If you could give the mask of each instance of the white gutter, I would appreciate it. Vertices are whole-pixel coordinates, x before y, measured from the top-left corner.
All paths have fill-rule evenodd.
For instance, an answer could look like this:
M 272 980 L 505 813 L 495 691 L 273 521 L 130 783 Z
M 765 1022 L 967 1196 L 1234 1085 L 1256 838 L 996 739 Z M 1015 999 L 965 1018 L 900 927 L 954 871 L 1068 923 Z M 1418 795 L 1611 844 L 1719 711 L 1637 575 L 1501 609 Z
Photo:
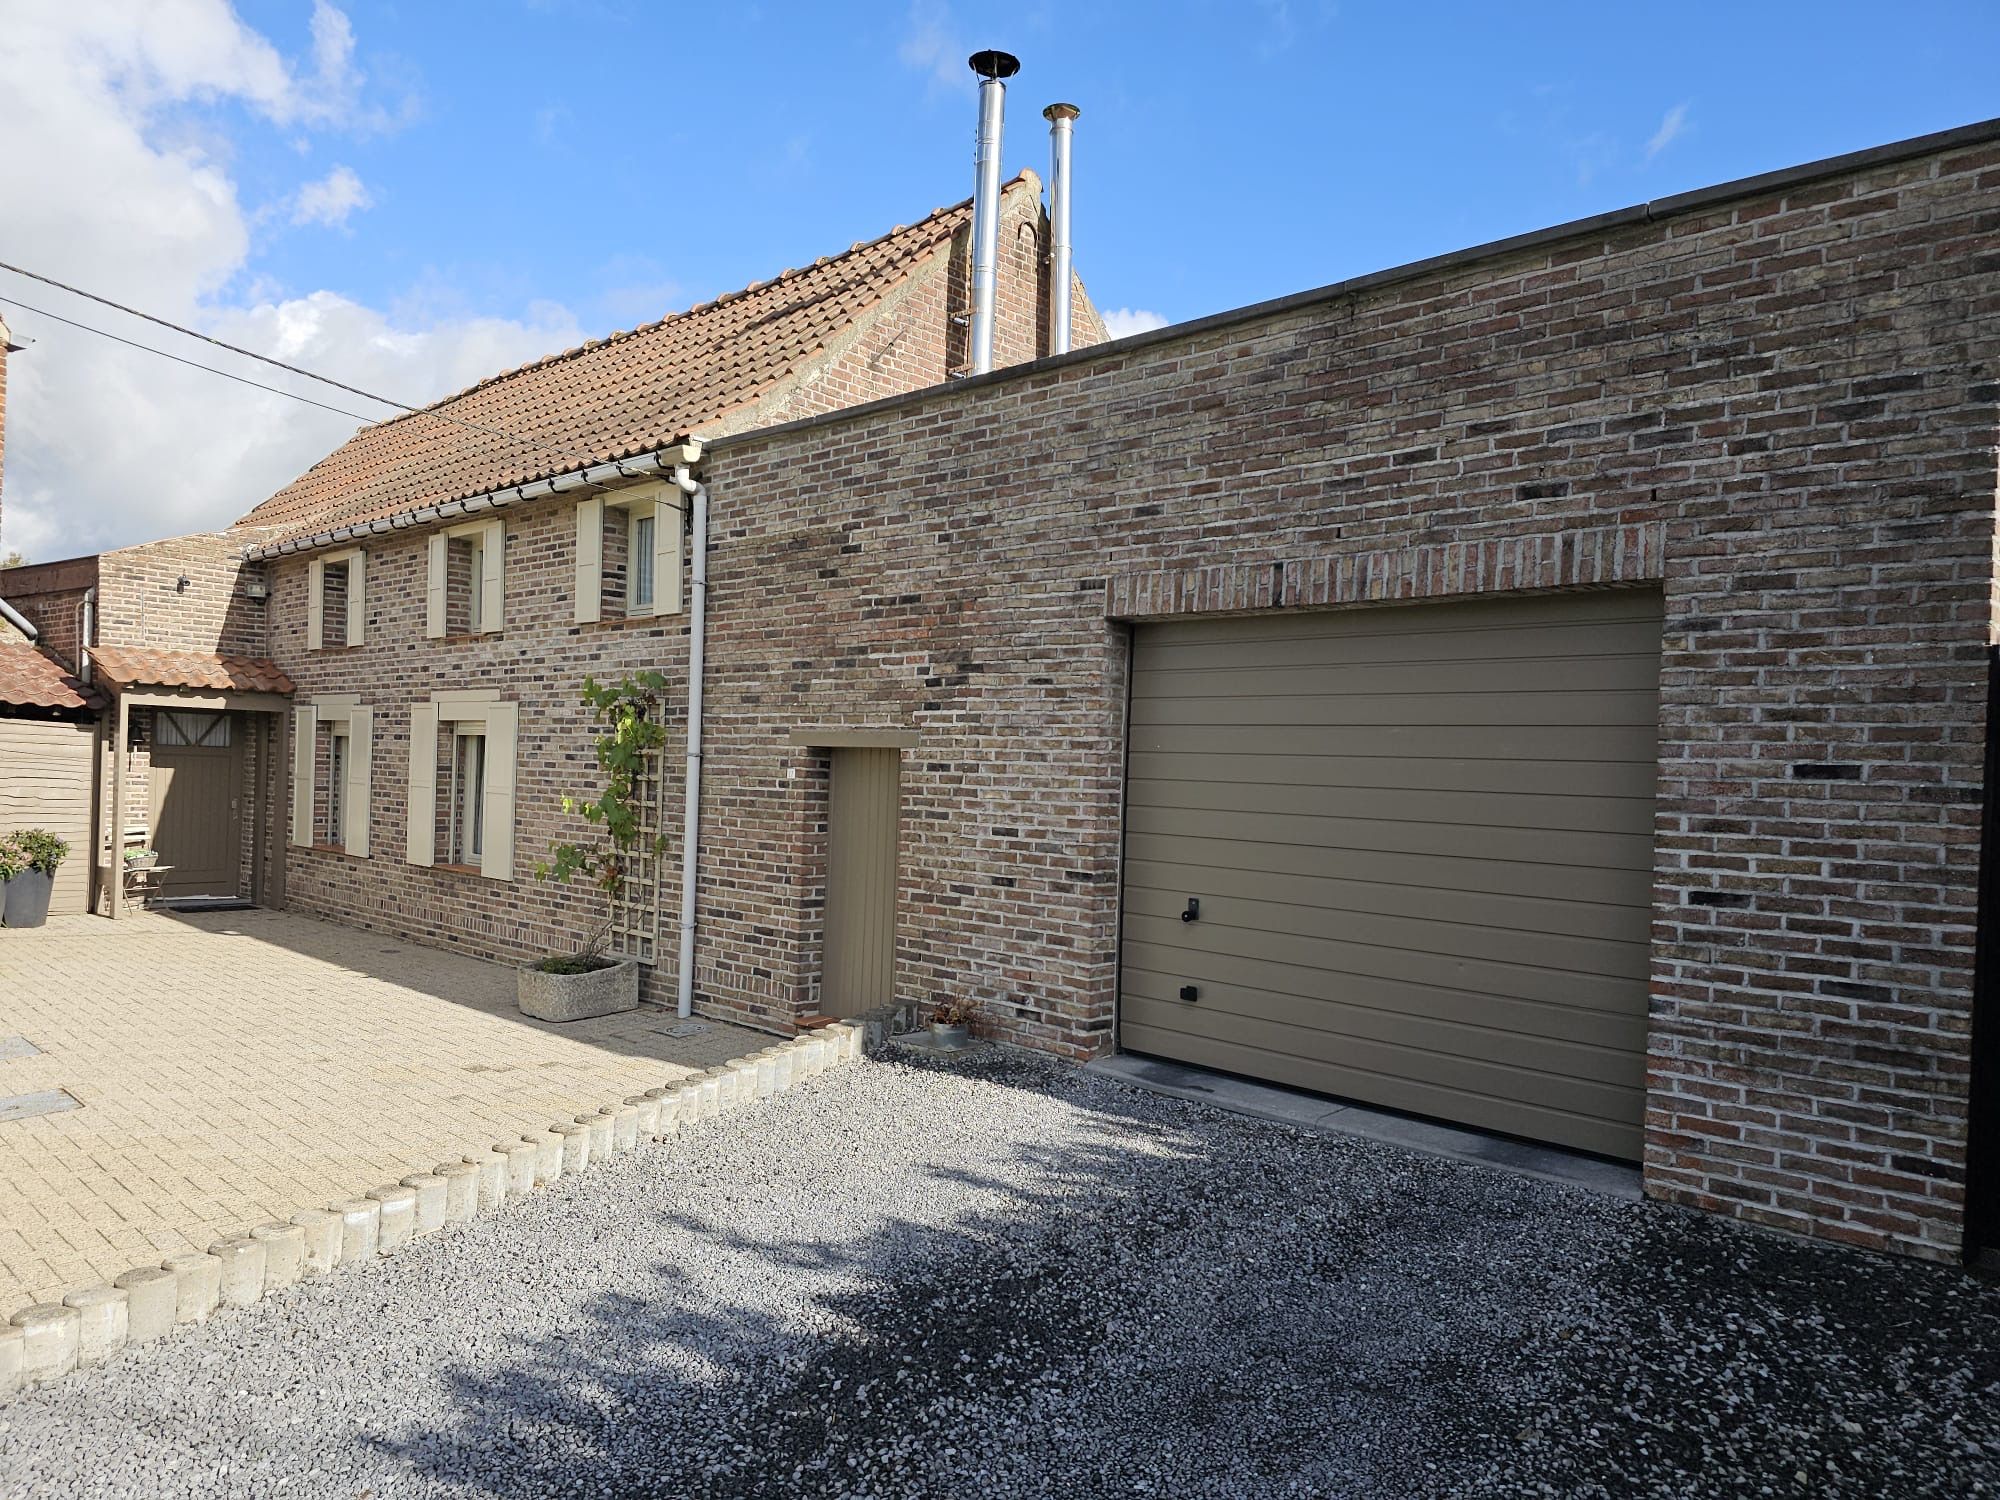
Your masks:
M 39 641 L 39 632 L 36 626 L 0 597 L 0 617 L 24 635 L 31 644 Z
M 692 553 L 684 816 L 683 820 L 680 934 L 677 979 L 677 1013 L 684 1018 L 691 1015 L 693 999 L 703 725 L 703 696 L 707 589 L 707 539 L 709 496 L 704 485 L 693 479 L 685 462 L 674 466 L 673 481 L 688 498 L 692 515 Z
M 579 489 L 604 487 L 621 479 L 634 479 L 659 474 L 673 466 L 699 461 L 701 451 L 699 443 L 684 443 L 638 457 L 599 464 L 554 477 L 341 527 L 325 532 L 268 544 L 250 544 L 241 553 L 248 561 L 264 561 L 461 518 L 517 504 L 548 498 Z

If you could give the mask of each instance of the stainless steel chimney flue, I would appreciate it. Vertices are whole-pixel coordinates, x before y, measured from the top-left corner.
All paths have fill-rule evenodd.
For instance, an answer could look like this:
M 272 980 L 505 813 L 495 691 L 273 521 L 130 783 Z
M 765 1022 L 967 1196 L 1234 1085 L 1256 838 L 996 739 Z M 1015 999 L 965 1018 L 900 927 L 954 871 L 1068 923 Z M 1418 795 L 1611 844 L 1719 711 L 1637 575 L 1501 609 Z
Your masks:
M 1051 354 L 1064 354 L 1071 350 L 1073 251 L 1071 223 L 1071 148 L 1074 122 L 1081 112 L 1074 104 L 1056 103 L 1043 110 L 1043 117 L 1050 122 L 1050 171 L 1049 187 L 1051 242 L 1049 261 L 1049 341 Z
M 973 54 L 968 64 L 981 79 L 979 120 L 977 133 L 972 260 L 972 310 L 969 358 L 970 374 L 984 374 L 992 369 L 997 274 L 1001 153 L 1006 79 L 1018 72 L 1019 60 L 1003 51 L 987 50 Z

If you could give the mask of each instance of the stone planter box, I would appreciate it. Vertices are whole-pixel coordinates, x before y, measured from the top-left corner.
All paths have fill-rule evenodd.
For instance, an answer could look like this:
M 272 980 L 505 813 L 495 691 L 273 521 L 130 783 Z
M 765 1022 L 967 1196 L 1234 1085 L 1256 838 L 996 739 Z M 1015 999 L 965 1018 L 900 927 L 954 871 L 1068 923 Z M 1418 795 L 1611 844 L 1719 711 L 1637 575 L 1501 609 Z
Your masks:
M 635 1010 L 639 1002 L 640 976 L 637 960 L 622 960 L 584 973 L 558 974 L 529 965 L 517 969 L 517 997 L 519 1009 L 530 1018 L 553 1022 L 566 1022 Z

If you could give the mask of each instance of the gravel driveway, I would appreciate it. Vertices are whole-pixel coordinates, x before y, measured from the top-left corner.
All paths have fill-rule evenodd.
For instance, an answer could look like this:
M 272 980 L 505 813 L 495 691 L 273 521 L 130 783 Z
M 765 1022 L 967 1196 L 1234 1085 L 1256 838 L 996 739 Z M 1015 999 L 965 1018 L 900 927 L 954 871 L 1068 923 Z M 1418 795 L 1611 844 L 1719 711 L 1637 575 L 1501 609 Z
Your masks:
M 0 1409 L 0 1495 L 587 1496 L 1967 1495 L 2000 1494 L 2000 1291 L 1953 1272 L 1777 1239 L 1686 1214 L 1154 1097 L 1055 1065 L 994 1054 L 951 1070 L 914 1062 L 852 1068 L 401 1253 L 394 1265 L 303 1288 Z

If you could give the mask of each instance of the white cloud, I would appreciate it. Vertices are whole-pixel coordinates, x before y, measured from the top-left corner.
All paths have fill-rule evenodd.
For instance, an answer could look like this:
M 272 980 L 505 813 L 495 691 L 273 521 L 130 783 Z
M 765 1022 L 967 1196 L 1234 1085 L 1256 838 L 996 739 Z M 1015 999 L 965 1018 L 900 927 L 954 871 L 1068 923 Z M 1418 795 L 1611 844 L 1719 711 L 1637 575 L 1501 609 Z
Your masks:
M 965 44 L 947 7 L 938 0 L 914 0 L 908 15 L 908 28 L 898 50 L 899 59 L 907 66 L 928 75 L 930 90 L 935 91 L 970 92 L 974 86 L 974 77 L 966 64 L 974 49 Z
M 292 221 L 295 225 L 316 224 L 333 228 L 346 228 L 348 218 L 356 211 L 372 206 L 373 199 L 356 173 L 342 164 L 333 168 L 325 178 L 307 184 L 300 189 L 293 202 Z
M 1159 313 L 1144 309 L 1121 308 L 1100 311 L 1110 339 L 1117 339 L 1168 326 L 1169 320 Z
M 7 88 L 0 92 L 0 197 L 6 258 L 226 339 L 415 403 L 580 339 L 575 319 L 560 306 L 530 306 L 511 318 L 368 307 L 326 290 L 288 290 L 257 274 L 251 225 L 230 166 L 229 106 L 286 142 L 302 131 L 378 129 L 395 115 L 376 104 L 355 66 L 355 39 L 344 15 L 322 0 L 312 16 L 313 56 L 303 65 L 287 60 L 222 0 L 159 0 L 123 8 L 58 0 L 9 0 Z M 7 306 L 12 332 L 34 342 L 9 360 L 4 503 L 0 503 L 0 538 L 40 561 L 229 523 L 347 438 L 357 420 L 220 379 Z M 238 358 L 2 272 L 0 295 L 370 416 L 386 414 L 358 399 Z M 366 189 L 336 172 L 317 185 L 325 223 L 365 205 Z
M 1667 111 L 1658 128 L 1647 142 L 1644 151 L 1645 159 L 1649 162 L 1685 133 L 1690 105 L 1684 102 L 1675 105 Z

